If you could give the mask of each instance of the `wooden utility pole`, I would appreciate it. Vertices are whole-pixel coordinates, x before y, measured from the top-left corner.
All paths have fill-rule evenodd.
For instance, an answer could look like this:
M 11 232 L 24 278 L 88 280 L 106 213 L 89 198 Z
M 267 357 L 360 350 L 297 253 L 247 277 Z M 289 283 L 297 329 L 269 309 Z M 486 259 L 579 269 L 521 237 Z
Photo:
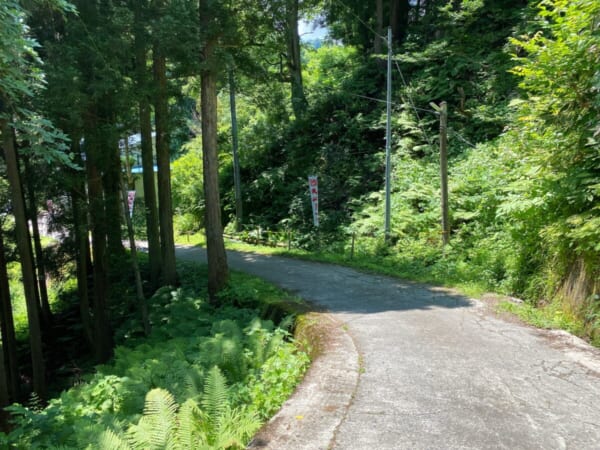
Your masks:
M 440 165 L 441 187 L 441 208 L 442 216 L 441 220 L 442 230 L 442 239 L 443 245 L 447 245 L 449 242 L 449 221 L 448 198 L 448 171 L 447 148 L 447 119 L 448 117 L 447 104 L 445 101 L 440 104 Z
M 235 91 L 235 82 L 233 68 L 229 67 L 229 74 L 230 96 L 230 104 L 232 127 L 232 147 L 234 171 L 235 202 L 236 218 L 235 226 L 237 233 L 242 231 L 243 210 L 242 208 L 241 187 L 240 167 L 238 153 L 238 133 Z
M 386 137 L 386 156 L 385 179 L 385 241 L 389 244 L 390 234 L 391 198 L 391 138 L 391 111 L 392 77 L 392 28 L 388 26 L 388 36 L 387 41 L 388 49 L 387 72 L 387 114 Z

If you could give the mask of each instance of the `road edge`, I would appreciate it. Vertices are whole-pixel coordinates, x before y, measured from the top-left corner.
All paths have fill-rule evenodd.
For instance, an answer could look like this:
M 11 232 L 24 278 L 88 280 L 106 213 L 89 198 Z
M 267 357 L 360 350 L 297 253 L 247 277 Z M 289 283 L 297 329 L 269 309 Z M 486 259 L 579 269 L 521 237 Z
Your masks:
M 275 450 L 285 449 L 304 450 L 329 449 L 333 445 L 337 429 L 345 417 L 354 397 L 360 379 L 360 362 L 359 353 L 353 339 L 342 322 L 329 313 L 311 313 L 314 328 L 310 334 L 318 336 L 320 351 L 313 361 L 303 380 L 292 395 L 282 406 L 278 413 L 270 419 L 254 437 L 247 449 Z

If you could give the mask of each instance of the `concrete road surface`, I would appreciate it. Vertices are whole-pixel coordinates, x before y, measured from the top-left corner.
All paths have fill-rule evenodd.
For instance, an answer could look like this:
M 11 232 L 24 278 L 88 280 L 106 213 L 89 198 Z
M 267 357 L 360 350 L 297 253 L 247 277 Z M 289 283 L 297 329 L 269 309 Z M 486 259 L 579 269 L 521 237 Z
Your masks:
M 364 274 L 348 268 L 269 256 L 228 252 L 229 267 L 261 277 L 327 309 L 321 320 L 334 324 L 335 331 L 329 350 L 316 360 L 300 388 L 250 447 L 288 450 L 345 449 L 368 450 L 399 449 L 600 449 L 600 352 L 566 333 L 542 331 L 496 318 L 484 304 L 444 290 L 405 282 L 386 277 Z M 197 248 L 179 248 L 179 258 L 205 261 L 205 252 Z

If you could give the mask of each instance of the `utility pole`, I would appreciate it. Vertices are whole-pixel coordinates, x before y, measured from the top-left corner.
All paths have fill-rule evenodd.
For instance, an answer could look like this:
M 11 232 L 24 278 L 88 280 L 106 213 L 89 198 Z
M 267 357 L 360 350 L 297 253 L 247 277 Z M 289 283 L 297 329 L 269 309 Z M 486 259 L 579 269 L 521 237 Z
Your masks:
M 441 208 L 442 216 L 441 220 L 442 230 L 442 241 L 443 245 L 447 245 L 449 242 L 449 221 L 448 198 L 448 171 L 447 148 L 447 121 L 448 115 L 447 104 L 444 100 L 440 105 L 440 165 L 441 187 Z
M 229 71 L 230 99 L 230 104 L 232 127 L 232 146 L 234 170 L 235 203 L 236 217 L 236 231 L 238 232 L 242 231 L 242 220 L 243 212 L 242 208 L 241 187 L 240 167 L 238 153 L 238 133 L 236 108 L 235 89 L 235 83 L 233 70 L 230 66 Z
M 388 26 L 388 35 L 387 40 L 388 50 L 387 73 L 387 97 L 386 101 L 387 105 L 386 145 L 386 157 L 385 180 L 385 242 L 389 244 L 390 236 L 391 197 L 391 142 L 392 138 L 391 133 L 391 110 L 392 88 L 392 28 Z

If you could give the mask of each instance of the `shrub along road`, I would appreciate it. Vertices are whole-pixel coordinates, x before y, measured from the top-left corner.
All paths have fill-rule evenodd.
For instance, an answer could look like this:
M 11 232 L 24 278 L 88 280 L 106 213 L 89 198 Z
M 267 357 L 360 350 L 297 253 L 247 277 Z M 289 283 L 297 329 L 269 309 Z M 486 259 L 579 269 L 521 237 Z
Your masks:
M 327 309 L 328 313 L 321 316 L 325 325 L 336 324 L 330 334 L 331 344 L 315 362 L 302 385 L 251 446 L 257 448 L 320 449 L 455 449 L 459 448 L 554 449 L 598 449 L 600 440 L 600 352 L 565 333 L 539 330 L 496 317 L 485 304 L 461 296 L 448 290 L 409 283 L 381 276 L 364 274 L 344 267 L 247 253 L 228 252 L 229 267 L 259 276 Z M 178 257 L 206 262 L 205 251 L 198 248 L 178 248 Z

